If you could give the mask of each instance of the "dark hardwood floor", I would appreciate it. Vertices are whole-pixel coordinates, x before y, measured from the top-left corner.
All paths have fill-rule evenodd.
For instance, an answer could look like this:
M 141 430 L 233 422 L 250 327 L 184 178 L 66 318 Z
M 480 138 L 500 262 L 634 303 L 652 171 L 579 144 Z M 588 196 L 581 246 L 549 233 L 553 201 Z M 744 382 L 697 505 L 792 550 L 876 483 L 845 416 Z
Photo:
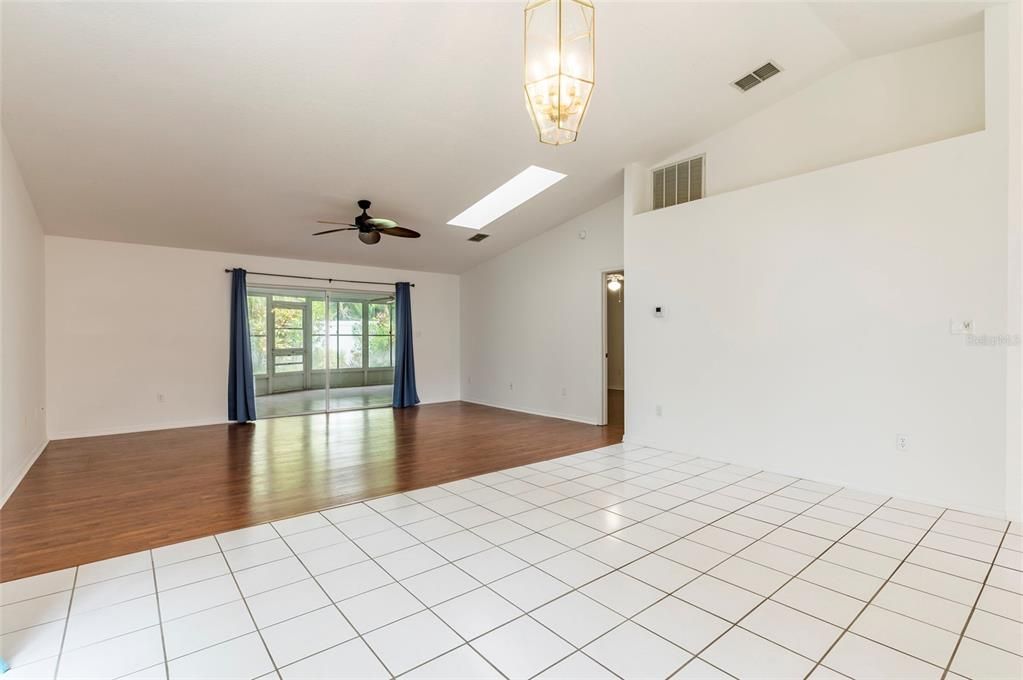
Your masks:
M 48 446 L 0 513 L 0 581 L 6 581 L 400 491 L 411 490 L 620 442 L 622 428 L 593 426 L 460 402 L 451 402 L 401 410 L 381 409 L 264 420 L 250 425 L 220 425 L 55 441 Z

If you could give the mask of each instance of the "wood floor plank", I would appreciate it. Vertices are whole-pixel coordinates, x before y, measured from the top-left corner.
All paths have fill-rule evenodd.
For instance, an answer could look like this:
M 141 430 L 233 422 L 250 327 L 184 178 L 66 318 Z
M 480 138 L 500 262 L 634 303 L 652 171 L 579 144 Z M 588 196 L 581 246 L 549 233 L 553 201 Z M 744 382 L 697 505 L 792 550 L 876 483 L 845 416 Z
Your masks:
M 15 579 L 387 494 L 419 488 L 621 442 L 622 428 L 594 426 L 461 402 L 449 402 L 402 410 L 382 409 L 262 420 L 250 425 L 219 425 L 52 441 L 0 512 L 0 582 Z

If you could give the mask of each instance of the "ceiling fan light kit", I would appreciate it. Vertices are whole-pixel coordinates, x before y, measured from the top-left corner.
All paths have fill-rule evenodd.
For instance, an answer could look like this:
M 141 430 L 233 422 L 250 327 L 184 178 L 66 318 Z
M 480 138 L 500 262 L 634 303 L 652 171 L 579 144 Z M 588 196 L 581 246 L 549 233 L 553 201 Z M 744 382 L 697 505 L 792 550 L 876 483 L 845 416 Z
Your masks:
M 595 84 L 594 71 L 594 8 L 590 0 L 534 0 L 525 7 L 524 36 L 524 92 L 527 106 L 541 143 L 554 145 L 567 144 L 576 141 Z
M 396 221 L 384 218 L 373 218 L 367 212 L 371 205 L 371 201 L 363 199 L 357 202 L 358 207 L 362 209 L 362 214 L 357 216 L 354 223 L 346 223 L 324 220 L 317 220 L 321 224 L 343 225 L 339 228 L 330 229 L 314 233 L 314 237 L 344 231 L 359 231 L 358 238 L 363 244 L 372 245 L 378 243 L 381 239 L 381 234 L 403 238 L 418 238 L 422 235 L 414 230 L 399 226 Z

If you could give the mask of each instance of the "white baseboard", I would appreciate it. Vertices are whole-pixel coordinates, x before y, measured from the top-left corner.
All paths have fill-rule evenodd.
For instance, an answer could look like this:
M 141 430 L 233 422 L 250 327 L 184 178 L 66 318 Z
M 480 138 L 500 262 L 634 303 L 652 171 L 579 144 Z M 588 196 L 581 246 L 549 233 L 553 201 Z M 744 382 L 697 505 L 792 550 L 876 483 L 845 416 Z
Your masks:
M 739 465 L 772 473 L 870 493 L 882 496 L 890 496 L 899 499 L 991 517 L 1014 519 L 1006 516 L 1005 508 L 998 510 L 986 507 L 949 501 L 939 495 L 931 496 L 904 493 L 887 488 L 883 485 L 869 485 L 855 484 L 829 477 L 805 475 L 798 471 L 780 469 L 775 467 L 755 465 L 746 460 L 734 459 L 724 456 L 707 457 L 719 462 Z M 626 438 L 625 443 L 688 455 L 699 456 L 700 454 L 689 451 L 683 452 Z
M 211 425 L 228 423 L 227 419 L 200 419 L 188 421 L 178 421 L 163 423 L 155 423 L 136 425 L 130 425 L 107 428 L 102 428 L 74 431 L 51 433 L 51 439 L 56 440 L 135 433 Z
M 4 494 L 2 500 L 0 500 L 0 508 L 6 503 L 23 480 L 28 472 L 45 449 L 49 443 L 49 440 L 44 440 L 42 443 L 29 458 L 17 476 L 12 486 Z
M 599 425 L 598 421 L 595 419 L 553 412 L 520 408 L 507 405 L 466 398 L 460 400 L 469 403 L 534 415 L 566 420 L 593 425 Z
M 223 424 L 230 422 L 225 418 L 220 419 L 201 419 L 132 425 L 127 425 L 114 427 L 58 432 L 50 434 L 52 440 L 56 440 L 125 434 L 163 430 Z M 422 400 L 419 405 L 425 405 L 435 403 L 442 403 L 446 401 L 458 401 L 458 398 L 448 400 Z M 283 417 L 297 417 L 301 415 L 321 415 L 319 414 L 296 414 L 296 416 L 279 416 Z

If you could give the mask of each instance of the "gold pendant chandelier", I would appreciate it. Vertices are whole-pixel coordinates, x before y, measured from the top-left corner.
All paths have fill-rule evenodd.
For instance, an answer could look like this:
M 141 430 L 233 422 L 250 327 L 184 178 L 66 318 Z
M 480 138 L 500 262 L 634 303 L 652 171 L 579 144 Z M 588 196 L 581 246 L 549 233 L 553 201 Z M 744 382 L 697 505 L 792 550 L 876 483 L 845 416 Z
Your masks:
M 534 0 L 525 7 L 524 63 L 524 89 L 527 107 L 533 120 L 540 142 L 559 146 L 576 141 L 594 86 L 594 8 L 589 0 Z

